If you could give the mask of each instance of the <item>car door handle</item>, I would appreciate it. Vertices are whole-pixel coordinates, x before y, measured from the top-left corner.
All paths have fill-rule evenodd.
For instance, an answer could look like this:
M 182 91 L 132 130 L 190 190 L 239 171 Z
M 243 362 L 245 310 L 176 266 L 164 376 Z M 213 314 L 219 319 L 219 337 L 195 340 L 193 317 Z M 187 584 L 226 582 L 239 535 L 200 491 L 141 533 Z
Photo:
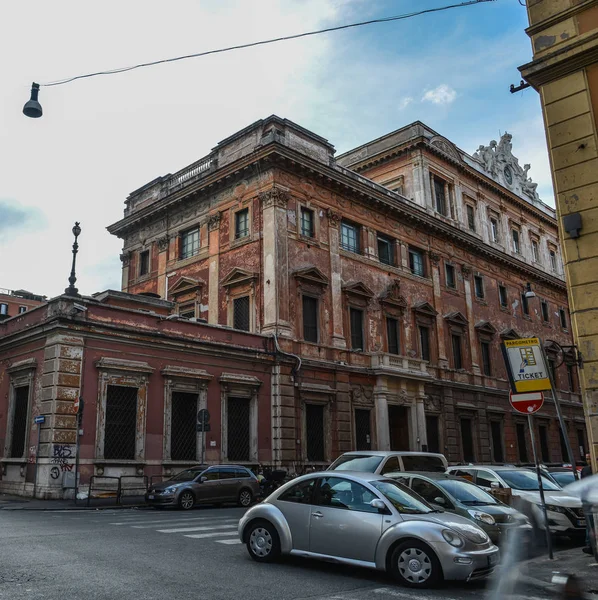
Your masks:
M 315 511 L 317 512 L 313 512 L 312 515 L 313 516 L 317 518 L 322 518 L 324 515 L 319 511 Z

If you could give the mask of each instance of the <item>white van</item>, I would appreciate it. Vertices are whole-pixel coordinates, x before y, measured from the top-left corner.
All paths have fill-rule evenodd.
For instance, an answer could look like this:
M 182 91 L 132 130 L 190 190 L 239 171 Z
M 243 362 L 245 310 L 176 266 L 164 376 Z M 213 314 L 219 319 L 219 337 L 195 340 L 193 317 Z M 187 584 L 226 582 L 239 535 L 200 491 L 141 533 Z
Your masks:
M 391 451 L 356 451 L 345 453 L 335 460 L 327 470 L 341 470 L 365 472 L 380 474 L 403 471 L 411 472 L 415 471 L 438 472 L 446 472 L 448 465 L 447 460 L 443 454 L 423 452 Z

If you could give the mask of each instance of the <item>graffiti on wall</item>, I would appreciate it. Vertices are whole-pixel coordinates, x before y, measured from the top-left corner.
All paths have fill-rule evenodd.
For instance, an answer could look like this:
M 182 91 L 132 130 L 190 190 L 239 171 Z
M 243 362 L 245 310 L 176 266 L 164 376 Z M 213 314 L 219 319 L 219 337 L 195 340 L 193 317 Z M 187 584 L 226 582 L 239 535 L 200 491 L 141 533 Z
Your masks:
M 52 452 L 50 458 L 50 463 L 55 466 L 51 467 L 50 476 L 54 479 L 58 479 L 61 472 L 69 472 L 73 471 L 74 464 L 76 453 L 76 448 L 74 445 L 64 444 L 54 444 L 52 447 Z

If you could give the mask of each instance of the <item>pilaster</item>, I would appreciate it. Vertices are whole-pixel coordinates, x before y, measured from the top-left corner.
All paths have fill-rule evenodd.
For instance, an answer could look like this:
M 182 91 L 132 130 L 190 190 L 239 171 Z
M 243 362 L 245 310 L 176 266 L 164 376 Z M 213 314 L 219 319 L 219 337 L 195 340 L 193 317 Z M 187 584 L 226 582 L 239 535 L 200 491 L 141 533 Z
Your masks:
M 429 254 L 432 274 L 434 297 L 434 306 L 438 313 L 441 313 L 443 304 L 440 282 L 439 264 L 440 258 L 437 254 L 430 252 Z M 446 347 L 444 329 L 444 322 L 442 318 L 435 319 L 436 329 L 436 334 L 438 349 L 438 363 L 441 368 L 445 368 L 449 365 L 446 353 Z
M 344 336 L 343 319 L 342 285 L 340 251 L 340 234 L 339 229 L 342 216 L 337 212 L 329 209 L 327 214 L 328 220 L 329 246 L 329 250 L 331 270 L 331 299 L 333 330 L 332 337 L 333 346 L 340 348 L 346 348 L 346 341 Z
M 208 223 L 208 227 L 209 267 L 208 296 L 208 323 L 213 324 L 218 324 L 219 320 L 219 260 L 220 224 L 221 218 L 220 213 L 216 213 L 209 218 Z
M 387 399 L 388 393 L 388 387 L 385 377 L 378 376 L 376 382 L 373 393 L 376 419 L 376 426 L 377 450 L 385 451 L 390 449 L 390 436 L 388 412 L 388 403 Z

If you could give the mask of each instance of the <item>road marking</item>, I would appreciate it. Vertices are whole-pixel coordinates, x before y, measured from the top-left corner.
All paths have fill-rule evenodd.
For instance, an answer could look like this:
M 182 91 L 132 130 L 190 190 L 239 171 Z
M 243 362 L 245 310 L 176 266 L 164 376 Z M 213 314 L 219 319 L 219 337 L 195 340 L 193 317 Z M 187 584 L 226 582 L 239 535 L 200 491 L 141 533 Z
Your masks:
M 221 524 L 223 525 L 211 526 L 196 527 L 186 528 L 162 529 L 163 530 L 156 530 L 161 533 L 180 533 L 200 531 L 209 531 L 217 529 L 228 529 L 237 528 L 237 524 Z
M 143 520 L 127 521 L 129 522 L 123 521 L 110 523 L 110 525 L 115 525 L 119 526 L 126 525 L 133 527 L 140 525 L 155 525 L 173 523 L 180 521 L 188 522 L 205 521 L 210 521 L 214 520 L 218 521 L 225 520 L 232 520 L 230 517 L 222 516 L 220 517 L 214 517 L 178 518 L 174 517 L 170 519 L 150 520 L 147 519 Z
M 130 527 L 134 528 L 147 529 L 154 528 L 157 526 L 183 526 L 189 524 L 194 525 L 192 524 L 212 523 L 216 522 L 212 519 L 203 518 L 201 519 L 192 519 L 180 521 L 165 521 L 148 525 L 135 525 Z M 238 524 L 238 519 L 230 519 L 220 518 L 216 523 L 233 522 Z
M 234 533 L 230 531 L 225 531 L 227 532 L 213 532 L 209 533 L 193 534 L 185 535 L 185 537 L 196 539 L 201 539 L 220 536 L 230 536 L 234 535 Z
M 222 544 L 231 545 L 242 544 L 243 542 L 239 539 L 231 539 L 229 540 L 215 540 L 217 544 L 218 543 Z

